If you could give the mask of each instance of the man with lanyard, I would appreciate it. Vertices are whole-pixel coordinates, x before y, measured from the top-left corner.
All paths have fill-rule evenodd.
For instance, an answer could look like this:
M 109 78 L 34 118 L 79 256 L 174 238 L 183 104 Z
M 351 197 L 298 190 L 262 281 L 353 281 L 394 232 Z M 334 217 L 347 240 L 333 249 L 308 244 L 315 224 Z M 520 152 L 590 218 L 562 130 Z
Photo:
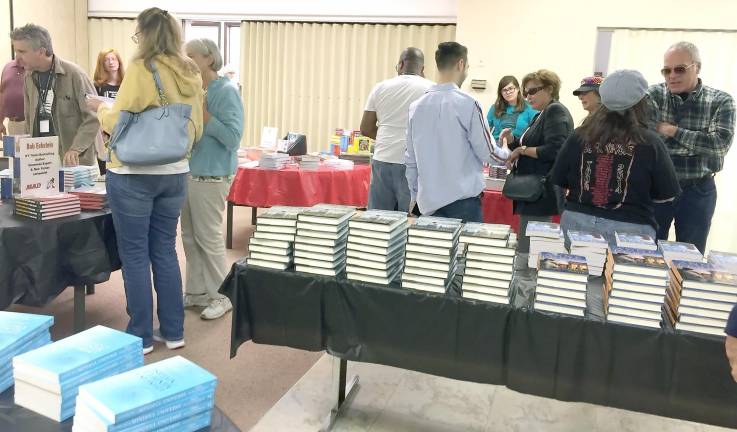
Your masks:
M 714 177 L 723 167 L 725 157 L 731 145 L 735 126 L 735 105 L 732 97 L 725 92 L 703 85 L 699 77 L 701 62 L 699 51 L 695 45 L 687 42 L 680 42 L 669 48 L 665 53 L 662 73 L 666 82 L 651 86 L 648 92 L 654 106 L 655 126 L 663 138 L 673 163 L 683 193 L 672 202 L 655 204 L 655 216 L 658 224 L 657 239 L 667 239 L 672 222 L 675 222 L 676 241 L 694 244 L 704 254 L 713 215 L 716 207 L 717 193 Z
M 85 94 L 96 94 L 93 83 L 81 68 L 54 55 L 48 30 L 31 23 L 11 31 L 11 39 L 18 63 L 31 73 L 26 74 L 24 84 L 24 109 L 26 130 L 35 137 L 46 136 L 58 136 L 61 156 L 63 164 L 68 166 L 85 165 L 91 166 L 96 164 L 94 144 L 99 131 L 99 123 L 95 115 L 86 108 Z

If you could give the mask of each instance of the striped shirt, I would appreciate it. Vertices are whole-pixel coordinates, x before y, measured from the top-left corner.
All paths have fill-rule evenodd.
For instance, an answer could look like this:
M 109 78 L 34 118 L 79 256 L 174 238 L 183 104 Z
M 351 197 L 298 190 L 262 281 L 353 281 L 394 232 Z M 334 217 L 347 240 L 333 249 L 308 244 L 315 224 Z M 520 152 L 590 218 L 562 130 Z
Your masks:
M 678 129 L 673 138 L 665 138 L 665 143 L 674 165 L 679 181 L 698 179 L 722 170 L 725 157 L 732 143 L 735 124 L 735 105 L 733 99 L 728 93 L 703 85 L 699 79 L 699 85 L 684 98 L 669 91 L 664 83 L 651 86 L 648 91 L 655 110 L 654 119 L 656 123 L 665 122 L 676 125 Z
M 441 208 L 456 201 L 480 195 L 484 188 L 483 163 L 500 163 L 507 159 L 510 153 L 508 149 L 499 147 L 491 136 L 481 107 L 475 99 L 462 91 L 453 83 L 433 85 L 425 95 L 410 105 L 407 132 L 406 174 L 412 198 L 417 204 L 422 214 L 429 215 Z

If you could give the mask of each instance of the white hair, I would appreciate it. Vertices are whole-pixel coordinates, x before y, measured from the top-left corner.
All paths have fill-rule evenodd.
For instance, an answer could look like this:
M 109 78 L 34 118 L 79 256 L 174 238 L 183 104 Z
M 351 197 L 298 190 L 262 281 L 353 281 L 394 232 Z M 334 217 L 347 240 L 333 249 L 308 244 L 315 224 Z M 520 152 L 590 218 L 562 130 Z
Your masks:
M 688 53 L 690 57 L 692 62 L 698 64 L 696 65 L 701 66 L 701 59 L 699 49 L 691 42 L 682 41 L 672 45 L 668 51 L 684 51 Z
M 211 40 L 206 38 L 202 38 L 198 39 L 193 39 L 186 43 L 186 47 L 188 50 L 192 50 L 204 56 L 210 56 L 213 61 L 210 67 L 216 72 L 220 70 L 223 66 L 223 60 L 219 50 L 217 44 Z

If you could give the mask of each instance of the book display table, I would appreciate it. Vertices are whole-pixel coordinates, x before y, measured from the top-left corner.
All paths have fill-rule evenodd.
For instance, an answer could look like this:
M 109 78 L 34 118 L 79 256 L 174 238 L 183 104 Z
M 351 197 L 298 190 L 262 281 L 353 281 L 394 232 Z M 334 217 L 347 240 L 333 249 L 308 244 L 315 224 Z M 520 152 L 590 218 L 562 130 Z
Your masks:
M 513 201 L 503 195 L 501 191 L 487 189 L 483 191 L 481 198 L 483 221 L 486 223 L 506 224 L 511 226 L 514 232 L 518 233 L 520 220 L 519 215 L 513 214 Z M 552 221 L 559 224 L 560 216 L 554 216 Z
M 84 304 L 86 291 L 93 291 L 94 284 L 107 281 L 113 271 L 120 269 L 120 264 L 112 219 L 109 211 L 92 211 L 73 216 L 41 222 L 13 215 L 13 203 L 5 200 L 0 205 L 0 310 L 16 303 L 29 306 L 44 306 L 69 286 L 75 286 L 74 303 L 75 307 L 74 328 L 78 331 L 84 329 Z
M 455 379 L 506 386 L 512 390 L 561 400 L 585 402 L 727 427 L 737 427 L 737 387 L 731 378 L 724 350 L 724 338 L 676 332 L 670 329 L 656 330 L 539 312 L 445 295 L 437 295 L 334 278 L 248 267 L 243 260 L 235 263 L 221 290 L 233 303 L 231 343 L 231 356 L 246 341 L 317 351 L 324 350 L 341 360 L 338 375 L 338 406 L 351 395 L 346 390 L 345 364 L 349 360 L 388 365 Z
M 367 206 L 371 170 L 370 165 L 356 165 L 351 170 L 338 170 L 321 166 L 317 171 L 299 170 L 296 166 L 290 166 L 279 170 L 239 167 L 232 184 L 227 200 L 226 245 L 229 250 L 232 246 L 233 206 L 252 206 L 252 224 L 256 223 L 256 209 L 280 205 L 308 207 L 320 203 L 351 205 L 362 208 Z
M 0 431 L 7 432 L 72 432 L 73 418 L 60 423 L 43 416 L 27 409 L 14 404 L 13 395 L 13 387 L 0 394 Z M 213 410 L 212 422 L 210 427 L 202 429 L 197 432 L 240 432 L 240 429 L 216 406 Z

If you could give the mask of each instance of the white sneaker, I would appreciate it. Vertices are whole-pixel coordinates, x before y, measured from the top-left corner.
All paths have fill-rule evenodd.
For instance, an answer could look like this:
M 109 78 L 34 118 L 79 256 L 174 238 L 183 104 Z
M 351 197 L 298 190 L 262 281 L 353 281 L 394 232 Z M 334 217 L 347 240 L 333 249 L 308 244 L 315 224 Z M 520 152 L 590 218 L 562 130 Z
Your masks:
M 153 340 L 159 342 L 165 342 L 168 349 L 173 350 L 185 347 L 185 341 L 183 338 L 179 340 L 170 341 L 165 339 L 161 334 L 159 329 L 155 329 L 153 332 Z
M 193 294 L 185 294 L 183 301 L 185 308 L 200 307 L 205 307 L 209 306 L 209 298 L 207 294 L 201 294 L 197 295 Z
M 223 298 L 212 300 L 207 308 L 204 309 L 200 315 L 202 319 L 209 320 L 220 318 L 232 309 L 232 305 L 230 301 L 227 297 L 223 297 Z
M 143 347 L 143 355 L 146 355 L 152 352 L 154 348 L 152 344 L 151 346 L 145 347 Z

